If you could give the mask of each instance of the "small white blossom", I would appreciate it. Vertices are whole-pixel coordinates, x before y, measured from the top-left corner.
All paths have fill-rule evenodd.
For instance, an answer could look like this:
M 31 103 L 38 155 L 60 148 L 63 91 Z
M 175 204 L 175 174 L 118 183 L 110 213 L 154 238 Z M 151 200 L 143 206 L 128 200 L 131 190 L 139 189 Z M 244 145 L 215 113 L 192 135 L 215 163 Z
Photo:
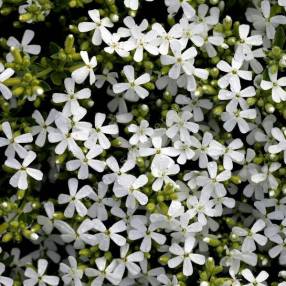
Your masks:
M 3 95 L 4 99 L 8 100 L 12 97 L 12 93 L 10 89 L 3 83 L 8 79 L 14 74 L 14 70 L 10 68 L 5 69 L 4 65 L 1 62 L 0 65 L 0 93 Z
M 13 187 L 18 188 L 22 190 L 26 190 L 28 187 L 28 176 L 29 176 L 38 181 L 41 181 L 43 177 L 43 173 L 39 170 L 34 168 L 28 167 L 36 158 L 36 153 L 32 151 L 29 151 L 24 158 L 22 164 L 17 160 L 13 158 L 9 158 L 5 161 L 5 165 L 10 168 L 17 170 L 17 172 L 11 177 L 9 182 Z
M 205 258 L 203 255 L 195 253 L 193 251 L 196 241 L 194 237 L 188 237 L 185 241 L 184 245 L 184 249 L 179 245 L 175 243 L 170 246 L 169 251 L 176 256 L 168 261 L 168 265 L 170 268 L 174 268 L 183 263 L 183 274 L 187 276 L 191 276 L 193 273 L 193 269 L 192 262 L 196 264 L 203 265 L 205 262 Z
M 241 273 L 244 278 L 250 283 L 244 285 L 247 286 L 263 286 L 267 285 L 263 282 L 267 282 L 266 281 L 269 276 L 269 274 L 265 271 L 261 271 L 256 278 L 254 276 L 250 270 L 248 269 L 243 269 Z
M 108 32 L 107 28 L 109 28 L 113 27 L 113 24 L 107 16 L 102 19 L 101 20 L 99 10 L 95 9 L 93 10 L 89 10 L 88 12 L 89 16 L 93 22 L 83 22 L 78 25 L 78 28 L 80 32 L 85 32 L 94 31 L 93 33 L 92 40 L 91 40 L 93 44 L 97 46 L 101 45 L 102 41 L 103 38 L 104 40 Z
M 268 74 L 270 79 L 270 81 L 264 80 L 261 81 L 261 88 L 264 90 L 271 90 L 271 94 L 273 101 L 278 103 L 282 101 L 286 101 L 286 91 L 282 88 L 286 86 L 286 77 L 284 77 L 277 79 L 278 75 L 278 72 L 274 73 L 271 72 L 269 68 Z
M 92 188 L 88 185 L 86 185 L 79 190 L 78 189 L 78 180 L 73 178 L 68 180 L 69 193 L 71 193 L 69 195 L 65 194 L 60 194 L 58 198 L 59 205 L 60 204 L 68 204 L 64 212 L 65 217 L 71 218 L 74 214 L 75 210 L 80 216 L 84 217 L 87 213 L 87 209 L 85 205 L 81 202 L 81 200 L 88 197 L 92 192 Z
M 150 76 L 147 72 L 136 79 L 135 78 L 134 66 L 128 65 L 123 67 L 123 71 L 127 79 L 128 83 L 117 83 L 113 85 L 113 90 L 116 94 L 125 92 L 124 94 L 125 98 L 131 101 L 136 101 L 140 98 L 143 99 L 147 97 L 149 93 L 146 89 L 141 86 L 142 85 L 150 81 Z
M 81 84 L 89 77 L 89 84 L 91 85 L 95 83 L 96 79 L 93 69 L 97 66 L 97 60 L 95 56 L 93 56 L 90 60 L 88 54 L 86 51 L 81 51 L 80 54 L 83 61 L 85 65 L 84 66 L 77 69 L 72 72 L 72 77 L 76 83 Z
M 59 284 L 59 278 L 56 276 L 45 275 L 46 270 L 48 266 L 48 261 L 44 259 L 39 259 L 38 262 L 37 272 L 30 267 L 27 267 L 24 274 L 29 279 L 24 280 L 23 285 L 26 286 L 31 286 L 38 285 L 42 286 L 49 285 L 55 286 Z

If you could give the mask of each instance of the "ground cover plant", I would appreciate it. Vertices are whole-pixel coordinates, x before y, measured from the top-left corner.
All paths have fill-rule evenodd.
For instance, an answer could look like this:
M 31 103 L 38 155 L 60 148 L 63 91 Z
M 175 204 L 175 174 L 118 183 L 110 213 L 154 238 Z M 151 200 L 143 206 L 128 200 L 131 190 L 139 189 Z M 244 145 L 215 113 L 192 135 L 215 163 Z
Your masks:
M 251 0 L 33 0 L 0 0 L 0 158 L 2 166 L 0 176 L 0 285 L 9 286 L 57 285 L 186 286 L 286 286 L 286 73 L 285 31 L 286 23 L 286 1 Z

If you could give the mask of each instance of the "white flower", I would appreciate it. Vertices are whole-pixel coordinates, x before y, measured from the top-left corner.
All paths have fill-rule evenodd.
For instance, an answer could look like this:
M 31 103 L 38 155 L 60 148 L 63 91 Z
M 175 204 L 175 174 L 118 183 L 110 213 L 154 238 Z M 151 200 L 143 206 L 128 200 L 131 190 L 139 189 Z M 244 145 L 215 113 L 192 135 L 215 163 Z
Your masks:
M 117 125 L 115 124 L 103 125 L 104 122 L 106 118 L 106 114 L 102 113 L 96 113 L 95 115 L 94 124 L 94 128 L 91 129 L 90 132 L 89 136 L 85 143 L 85 146 L 90 149 L 92 149 L 97 146 L 96 145 L 97 141 L 103 149 L 108 149 L 112 146 L 109 140 L 105 134 L 112 135 L 117 135 L 119 130 Z
M 37 221 L 41 226 L 42 224 L 42 228 L 46 234 L 51 234 L 52 231 L 54 227 L 53 217 L 55 212 L 54 208 L 54 204 L 51 202 L 49 201 L 44 203 L 44 208 L 47 215 L 48 216 L 38 215 L 37 217 Z
M 77 69 L 72 72 L 72 77 L 76 83 L 81 84 L 85 81 L 88 76 L 89 78 L 89 84 L 91 85 L 95 83 L 96 78 L 93 70 L 97 65 L 97 60 L 95 56 L 93 56 L 89 61 L 89 57 L 87 52 L 85 51 L 81 51 L 80 53 L 81 57 L 85 64 L 84 66 Z
M 277 188 L 279 184 L 277 180 L 273 174 L 272 173 L 276 172 L 281 166 L 281 164 L 276 162 L 273 163 L 272 162 L 268 168 L 268 165 L 264 165 L 261 169 L 261 172 L 257 172 L 251 176 L 251 181 L 257 184 L 263 184 L 266 191 L 269 189 L 275 189 Z
M 224 196 L 226 195 L 226 191 L 224 186 L 222 182 L 229 180 L 231 176 L 231 172 L 229 170 L 225 170 L 218 174 L 218 167 L 216 162 L 209 162 L 207 166 L 209 177 L 207 176 L 198 176 L 197 179 L 197 183 L 199 186 L 203 186 L 203 192 L 207 192 L 211 195 L 215 194 L 219 196 Z
M 126 243 L 126 239 L 124 236 L 117 234 L 125 231 L 127 227 L 124 221 L 122 220 L 119 221 L 113 224 L 111 227 L 107 228 L 106 227 L 100 220 L 96 218 L 96 219 L 92 220 L 93 226 L 96 231 L 98 231 L 98 233 L 96 233 L 96 237 L 99 244 L 98 245 L 100 250 L 104 251 L 108 251 L 110 246 L 110 238 L 116 245 L 120 246 L 124 246 Z
M 100 19 L 100 15 L 99 10 L 95 9 L 93 10 L 89 10 L 88 13 L 93 22 L 83 22 L 78 25 L 78 28 L 80 32 L 85 32 L 94 31 L 92 38 L 92 43 L 97 46 L 101 45 L 102 41 L 102 39 L 105 39 L 106 34 L 107 36 L 108 31 L 105 27 L 109 28 L 113 27 L 113 24 L 108 17 L 104 17 L 103 19 Z
M 195 196 L 190 196 L 187 202 L 188 211 L 187 212 L 190 218 L 197 216 L 198 222 L 203 226 L 207 224 L 207 217 L 212 217 L 214 214 L 213 205 L 214 207 L 214 202 L 210 200 L 210 196 L 209 192 L 202 191 L 200 194 L 199 199 Z
M 286 77 L 282 77 L 278 79 L 277 80 L 278 74 L 278 72 L 274 73 L 273 74 L 269 68 L 268 72 L 268 76 L 269 74 L 270 81 L 262 80 L 261 83 L 261 88 L 264 90 L 271 90 L 271 94 L 273 101 L 278 103 L 282 101 L 286 101 L 286 91 L 282 88 L 286 86 Z
M 17 172 L 10 178 L 9 182 L 13 187 L 18 188 L 22 190 L 26 190 L 28 187 L 28 176 L 29 176 L 38 181 L 41 181 L 43 177 L 43 173 L 40 170 L 28 167 L 36 158 L 36 153 L 32 151 L 29 151 L 24 158 L 22 164 L 17 160 L 13 158 L 9 158 L 5 161 L 5 165 L 10 168 L 17 170 Z
M 81 281 L 81 280 L 83 276 L 83 270 L 79 269 L 77 265 L 77 261 L 73 256 L 69 256 L 68 259 L 70 266 L 64 263 L 60 263 L 60 270 L 63 274 L 62 279 L 64 283 L 64 285 L 68 285 L 81 286 L 83 285 Z
M 162 55 L 167 55 L 169 50 L 170 43 L 174 40 L 180 38 L 182 35 L 182 29 L 180 24 L 176 24 L 172 26 L 168 33 L 167 33 L 162 25 L 158 23 L 156 23 L 152 25 L 152 29 L 158 32 L 158 36 L 160 39 L 159 53 Z
M 142 144 L 139 149 L 139 155 L 143 157 L 146 157 L 154 155 L 156 156 L 160 154 L 161 154 L 165 155 L 169 157 L 173 157 L 178 155 L 178 153 L 174 148 L 170 147 L 163 147 L 167 145 L 167 140 L 166 136 L 162 137 L 160 135 L 153 132 L 153 137 L 151 138 L 151 142 L 153 146 L 153 148 L 148 146 L 150 145 L 148 144 Z
M 147 184 L 148 180 L 147 176 L 145 175 L 140 175 L 137 179 L 135 176 L 126 174 L 121 176 L 118 179 L 118 184 L 115 185 L 113 190 L 116 197 L 120 198 L 125 196 L 127 195 L 126 203 L 126 207 L 132 209 L 136 208 L 137 202 L 141 205 L 146 205 L 148 202 L 148 198 L 144 193 L 139 190 L 140 189 L 145 185 Z
M 128 232 L 128 238 L 131 240 L 135 240 L 142 239 L 142 241 L 140 245 L 140 250 L 143 252 L 150 252 L 150 251 L 152 247 L 152 240 L 153 240 L 160 245 L 163 245 L 166 241 L 166 236 L 158 232 L 156 232 L 157 225 L 153 224 L 149 225 L 149 227 L 146 227 L 143 222 L 137 221 L 133 221 L 135 222 L 131 224 L 133 228 Z
M 210 7 L 206 4 L 200 4 L 198 7 L 197 12 L 197 16 L 195 16 L 195 21 L 199 23 L 201 23 L 205 25 L 205 30 L 209 30 L 210 29 L 219 22 L 220 10 L 218 7 L 214 6 L 215 7 Z
M 37 110 L 34 111 L 32 115 L 32 116 L 38 125 L 32 127 L 32 128 L 31 132 L 33 136 L 37 135 L 37 137 L 35 141 L 35 144 L 40 147 L 42 147 L 45 145 L 47 134 L 51 128 L 49 125 L 51 125 L 54 121 L 56 117 L 57 113 L 58 112 L 54 109 L 51 109 L 49 113 L 45 121 L 41 113 Z
M 227 105 L 228 108 L 231 112 L 231 110 L 235 110 L 238 106 L 238 105 L 243 109 L 247 109 L 248 107 L 247 100 L 246 102 L 245 98 L 254 97 L 256 94 L 255 88 L 253 86 L 249 86 L 249 87 L 243 89 L 235 90 L 231 87 L 231 91 L 223 89 L 222 88 L 219 92 L 218 97 L 220 100 L 229 100 L 229 102 Z
M 61 238 L 64 242 L 69 243 L 73 242 L 74 240 L 74 245 L 73 245 L 75 249 L 83 249 L 85 246 L 85 244 L 93 246 L 97 244 L 97 240 L 95 234 L 89 234 L 88 232 L 93 229 L 93 224 L 91 220 L 89 219 L 85 219 L 80 225 L 77 229 L 76 231 L 67 223 L 63 221 L 57 220 L 55 222 L 55 228 L 57 228 L 61 233 Z
M 229 272 L 231 276 L 235 276 L 239 271 L 241 261 L 242 261 L 247 264 L 252 266 L 256 266 L 257 262 L 257 256 L 255 253 L 249 252 L 242 252 L 236 249 L 233 249 L 229 251 L 227 247 L 226 250 L 227 255 L 222 258 L 221 263 L 224 267 L 225 266 L 229 267 Z
M 136 101 L 140 98 L 143 99 L 147 97 L 149 93 L 146 89 L 141 86 L 142 85 L 150 81 L 150 76 L 147 72 L 136 79 L 135 78 L 134 66 L 128 65 L 123 67 L 123 71 L 127 79 L 128 83 L 117 83 L 113 85 L 113 90 L 116 94 L 125 92 L 124 97 L 128 100 L 132 101 Z
M 264 229 L 266 225 L 264 221 L 262 219 L 258 219 L 254 224 L 249 231 L 243 228 L 239 227 L 233 227 L 232 232 L 237 235 L 245 238 L 242 245 L 242 248 L 241 248 L 243 252 L 252 252 L 256 250 L 256 247 L 255 242 L 260 245 L 263 246 L 267 243 L 267 239 L 265 236 L 258 233 Z
M 24 280 L 23 285 L 26 286 L 31 286 L 38 285 L 42 286 L 49 285 L 55 286 L 59 284 L 59 279 L 57 276 L 53 276 L 45 275 L 46 270 L 48 266 L 48 261 L 45 259 L 39 259 L 38 262 L 37 272 L 30 267 L 27 267 L 25 271 L 24 275 L 30 279 L 28 279 Z
M 133 31 L 132 29 L 132 37 L 126 42 L 125 43 L 125 48 L 129 51 L 136 49 L 135 50 L 133 58 L 136 62 L 142 62 L 143 58 L 143 54 L 144 50 L 153 55 L 158 55 L 159 53 L 157 46 L 158 44 L 157 37 L 157 33 L 154 29 L 144 34 L 138 29 L 134 29 Z
M 7 286 L 12 286 L 14 282 L 13 279 L 3 276 L 2 275 L 5 270 L 5 266 L 4 264 L 0 262 L 0 285 Z
M 249 21 L 253 23 L 254 27 L 259 31 L 265 33 L 266 30 L 266 37 L 271 40 L 274 39 L 276 32 L 276 27 L 277 27 L 281 24 L 286 24 L 286 17 L 282 15 L 276 15 L 272 17 L 271 14 L 271 6 L 269 1 L 267 0 L 263 0 L 265 1 L 261 1 L 261 12 L 257 10 L 254 14 L 252 10 L 248 9 L 246 13 L 246 16 Z
M 190 120 L 193 116 L 191 112 L 187 111 L 183 111 L 178 113 L 177 112 L 173 110 L 169 110 L 166 117 L 166 124 L 168 128 L 166 132 L 166 134 L 169 138 L 173 139 L 177 135 L 179 135 L 180 140 L 184 142 L 190 143 L 191 139 L 190 132 L 195 133 L 197 133 L 199 129 L 199 124 L 195 123 Z
M 35 35 L 34 31 L 27 29 L 29 30 L 25 30 L 21 42 L 20 42 L 14 37 L 9 37 L 7 41 L 7 45 L 12 48 L 16 48 L 24 52 L 25 53 L 33 55 L 37 55 L 39 54 L 41 50 L 41 46 L 39 45 L 31 45 L 30 43 L 34 37 Z M 14 59 L 12 53 L 8 53 L 6 57 L 6 58 L 8 62 L 12 62 Z
M 170 78 L 174 79 L 178 79 L 180 75 L 182 70 L 189 76 L 190 84 L 190 89 L 195 91 L 196 87 L 196 81 L 194 75 L 202 79 L 208 79 L 208 74 L 207 70 L 203 69 L 199 69 L 194 67 L 194 61 L 197 54 L 196 48 L 192 47 L 181 53 L 184 48 L 180 42 L 176 40 L 173 40 L 170 45 L 173 55 L 174 56 L 166 55 L 161 55 L 161 63 L 164 65 L 173 65 L 169 71 Z
M 286 246 L 285 248 L 286 242 L 286 237 L 283 241 L 283 239 L 279 239 L 276 243 L 278 244 L 268 250 L 269 255 L 272 259 L 278 256 L 279 256 L 279 263 L 282 265 L 286 265 Z
M 118 163 L 116 159 L 112 156 L 106 160 L 106 164 L 113 172 L 114 173 L 105 174 L 103 177 L 103 182 L 108 185 L 113 183 L 115 182 L 116 183 L 119 177 L 120 176 L 126 173 L 131 170 L 135 167 L 135 164 L 133 160 L 131 160 L 127 159 L 124 163 L 122 167 L 120 168 Z
M 124 0 L 124 5 L 128 8 L 132 9 L 133 10 L 137 10 L 139 6 L 139 1 L 137 0 Z
M 228 208 L 234 208 L 236 202 L 233 198 L 227 197 L 222 194 L 217 194 L 215 192 L 212 200 L 214 203 L 215 204 L 214 209 L 215 216 L 222 216 L 223 212 L 223 205 L 227 207 Z
M 256 278 L 254 276 L 250 270 L 248 269 L 243 269 L 241 273 L 244 278 L 250 283 L 244 285 L 247 286 L 263 286 L 267 285 L 263 282 L 267 282 L 266 281 L 269 276 L 269 274 L 265 271 L 261 271 Z
M 286 0 L 278 0 L 278 4 L 286 9 Z
M 192 146 L 190 143 L 186 142 L 187 143 L 177 140 L 179 141 L 175 141 L 173 147 L 174 145 L 174 149 L 178 152 L 178 156 L 177 161 L 180 165 L 184 165 L 187 161 L 187 160 L 191 160 L 195 155 L 195 151 L 191 148 Z
M 267 115 L 263 120 L 261 124 L 262 128 L 257 128 L 254 132 L 254 137 L 255 141 L 259 142 L 263 142 L 265 152 L 270 151 L 268 150 L 269 146 L 273 144 L 272 129 L 274 128 L 274 124 L 276 121 L 277 120 L 275 116 L 271 114 L 269 115 Z M 254 144 L 254 140 L 251 138 L 252 140 L 247 142 L 249 142 L 249 144 Z
M 2 123 L 2 130 L 6 136 L 8 138 L 0 137 L 0 147 L 7 146 L 6 150 L 5 151 L 5 155 L 7 158 L 11 158 L 11 159 L 15 157 L 15 151 L 19 156 L 20 158 L 24 158 L 27 155 L 28 151 L 21 145 L 20 144 L 30 143 L 33 141 L 33 137 L 31 133 L 21 134 L 23 135 L 17 135 L 15 136 L 12 132 L 11 126 L 9 122 L 6 121 Z
M 252 80 L 252 72 L 250 71 L 245 70 L 241 70 L 243 64 L 243 60 L 241 59 L 237 59 L 233 58 L 232 61 L 231 65 L 225 61 L 223 60 L 222 60 L 217 64 L 217 68 L 222 71 L 226 73 L 226 75 L 225 75 L 218 80 L 218 84 L 220 88 L 225 88 L 229 86 L 229 84 L 234 91 L 238 91 L 241 89 L 241 85 L 240 78 L 248 81 Z
M 78 170 L 78 179 L 83 180 L 88 178 L 89 174 L 89 167 L 96 171 L 97 172 L 103 172 L 103 171 L 105 167 L 105 162 L 103 161 L 98 160 L 94 159 L 96 157 L 100 155 L 103 151 L 103 150 L 100 146 L 96 145 L 92 148 L 94 149 L 89 150 L 87 154 L 84 154 L 80 149 L 72 154 L 78 159 L 75 159 L 71 160 L 66 163 L 66 167 L 68 171 L 73 171 Z
M 128 8 L 132 9 L 133 10 L 137 10 L 139 6 L 139 0 L 124 0 L 124 5 Z M 149 2 L 155 1 L 153 0 L 145 0 Z
M 129 273 L 134 276 L 134 275 L 138 275 L 140 273 L 141 269 L 136 263 L 136 262 L 140 262 L 144 260 L 144 253 L 140 251 L 135 251 L 137 252 L 130 253 L 130 246 L 128 243 L 120 248 L 120 259 L 118 260 L 120 265 L 123 265 L 122 270 L 123 273 L 127 267 L 128 273 Z
M 199 47 L 202 47 L 204 44 L 203 34 L 206 26 L 201 23 L 199 23 L 191 22 L 190 24 L 187 18 L 182 18 L 180 21 L 180 26 L 182 30 L 182 36 L 180 40 L 179 40 L 182 45 L 182 46 L 186 46 L 190 40 L 195 46 Z
M 244 160 L 244 150 L 237 150 L 243 148 L 243 143 L 241 139 L 234 139 L 229 143 L 227 147 L 224 147 L 223 145 L 223 165 L 226 170 L 232 170 L 233 168 L 233 162 L 237 163 L 238 164 L 243 164 Z
M 89 132 L 89 130 L 76 128 L 72 129 L 73 122 L 69 119 L 62 116 L 60 116 L 56 118 L 55 123 L 57 127 L 57 129 L 53 128 L 49 129 L 48 138 L 49 142 L 52 143 L 58 143 L 55 149 L 55 153 L 60 155 L 64 153 L 65 152 L 67 148 L 72 152 L 76 152 L 80 149 L 75 140 L 85 141 L 87 139 Z
M 95 85 L 97 88 L 102 88 L 105 82 L 112 84 L 112 85 L 116 83 L 117 81 L 118 73 L 116 72 L 110 72 L 109 69 L 105 68 L 104 68 L 101 74 L 97 74 L 96 76 L 96 80 Z
M 154 191 L 158 191 L 162 189 L 163 185 L 163 183 L 167 184 L 168 183 L 175 185 L 175 182 L 169 178 L 170 175 L 174 175 L 178 173 L 180 169 L 179 165 L 175 164 L 175 163 L 172 159 L 165 155 L 160 154 L 160 155 L 155 156 L 155 157 L 152 162 L 151 166 L 151 170 L 152 174 L 156 179 L 152 184 L 152 188 Z
M 64 93 L 54 93 L 53 96 L 53 102 L 58 103 L 65 103 L 64 107 L 63 108 L 63 113 L 67 114 L 68 116 L 72 115 L 76 115 L 78 112 L 82 113 L 84 111 L 79 111 L 80 108 L 81 109 L 85 109 L 79 105 L 78 99 L 79 100 L 86 99 L 90 98 L 91 94 L 91 90 L 89 88 L 85 88 L 77 92 L 75 92 L 75 81 L 71 78 L 66 78 L 64 81 L 65 88 L 66 90 L 66 94 Z
M 0 64 L 0 93 L 3 95 L 4 99 L 8 100 L 12 97 L 12 93 L 11 91 L 3 82 L 8 79 L 14 74 L 14 70 L 10 68 L 5 69 L 4 65 L 1 62 Z
M 184 248 L 183 248 L 179 245 L 175 243 L 170 246 L 169 250 L 171 254 L 175 255 L 175 257 L 170 259 L 169 258 L 168 265 L 170 268 L 174 268 L 183 263 L 183 274 L 186 276 L 191 276 L 193 273 L 193 269 L 192 262 L 196 264 L 203 265 L 205 262 L 205 256 L 198 254 L 194 253 L 193 250 L 195 246 L 196 241 L 195 238 L 190 236 L 186 239 L 184 244 Z
M 165 286 L 179 286 L 179 283 L 176 276 L 174 274 L 170 279 L 167 275 L 163 274 L 160 274 L 157 278 L 157 280 Z
M 248 61 L 253 59 L 254 58 L 252 50 L 253 45 L 254 46 L 258 46 L 262 45 L 263 41 L 261 35 L 255 35 L 249 36 L 250 30 L 250 26 L 248 25 L 243 24 L 239 26 L 239 33 L 240 41 L 237 46 L 236 49 L 234 57 Z
M 147 136 L 151 137 L 153 133 L 153 129 L 149 127 L 149 122 L 145 120 L 143 120 L 139 123 L 141 124 L 138 126 L 134 124 L 130 124 L 128 127 L 128 131 L 132 133 L 136 133 L 129 139 L 129 141 L 131 145 L 135 145 L 139 143 L 144 143 L 148 141 L 148 137 Z
M 237 124 L 240 131 L 240 132 L 244 134 L 250 131 L 250 128 L 248 122 L 244 119 L 255 119 L 257 114 L 255 109 L 247 109 L 241 110 L 236 108 L 233 110 L 229 110 L 228 106 L 225 112 L 222 113 L 221 118 L 224 122 L 225 121 L 223 125 L 224 129 L 228 132 L 230 132 L 234 129 Z
M 112 34 L 108 32 L 105 36 L 105 40 L 104 40 L 108 46 L 104 48 L 104 51 L 110 54 L 113 54 L 115 51 L 119 56 L 124 57 L 130 56 L 129 55 L 130 53 L 126 50 L 126 46 L 125 43 L 121 42 L 119 42 L 120 38 L 120 35 L 116 33 Z
M 68 184 L 69 190 L 70 195 L 64 194 L 60 194 L 58 198 L 58 203 L 61 204 L 68 204 L 64 212 L 64 216 L 69 218 L 73 217 L 75 210 L 80 216 L 84 217 L 87 213 L 87 209 L 83 203 L 82 204 L 81 199 L 87 198 L 92 192 L 92 188 L 88 185 L 83 186 L 79 191 L 78 188 L 78 180 L 74 178 L 72 178 L 68 180 Z
M 104 184 L 103 182 L 99 182 L 97 186 L 97 193 L 93 192 L 89 195 L 89 198 L 95 202 L 89 207 L 88 212 L 88 216 L 92 218 L 97 218 L 101 220 L 102 221 L 106 221 L 108 218 L 108 213 L 105 206 L 110 206 L 111 202 L 112 199 L 107 197 L 106 194 L 108 189 L 108 185 Z
M 202 139 L 199 140 L 194 136 L 191 137 L 191 144 L 194 148 L 196 153 L 194 158 L 193 159 L 194 161 L 199 160 L 199 167 L 202 168 L 206 168 L 208 163 L 208 157 L 206 156 L 210 156 L 215 159 L 219 157 L 217 156 L 222 154 L 221 150 L 223 146 L 215 140 L 213 139 L 213 135 L 209 132 L 204 132 Z
M 105 257 L 100 257 L 95 259 L 95 262 L 97 269 L 93 268 L 89 268 L 89 267 L 85 269 L 85 275 L 88 277 L 95 277 L 95 278 L 91 283 L 92 286 L 96 286 L 107 285 L 103 283 L 105 279 L 112 283 L 114 285 L 118 285 L 120 282 L 122 278 L 121 273 L 121 269 L 119 272 L 117 271 L 119 267 L 117 262 L 113 259 L 109 265 L 108 265 Z
M 224 43 L 224 39 L 223 34 L 219 33 L 214 31 L 212 36 L 206 34 L 204 38 L 204 44 L 202 48 L 202 49 L 206 51 L 209 57 L 212 58 L 216 56 L 217 55 L 217 51 L 215 47 L 220 47 L 226 49 L 228 48 L 228 45 Z
M 273 128 L 272 128 L 271 132 L 272 136 L 279 142 L 276 144 L 270 145 L 268 149 L 269 152 L 273 154 L 276 154 L 281 152 L 284 151 L 284 161 L 286 164 L 286 139 L 284 134 L 279 128 L 275 127 Z
M 213 107 L 213 103 L 208 99 L 201 98 L 196 96 L 194 92 L 191 92 L 191 94 L 187 96 L 179 94 L 180 95 L 176 96 L 175 102 L 180 105 L 184 105 L 182 109 L 188 111 L 192 112 L 193 116 L 195 122 L 199 122 L 204 120 L 204 110 L 209 110 Z
M 177 0 L 165 0 L 165 4 L 168 8 L 168 13 L 172 16 L 173 16 L 178 12 L 181 7 L 182 9 L 184 14 L 188 19 L 192 19 L 195 16 L 196 12 L 189 2 L 187 1 L 189 0 L 181 0 L 183 1 Z

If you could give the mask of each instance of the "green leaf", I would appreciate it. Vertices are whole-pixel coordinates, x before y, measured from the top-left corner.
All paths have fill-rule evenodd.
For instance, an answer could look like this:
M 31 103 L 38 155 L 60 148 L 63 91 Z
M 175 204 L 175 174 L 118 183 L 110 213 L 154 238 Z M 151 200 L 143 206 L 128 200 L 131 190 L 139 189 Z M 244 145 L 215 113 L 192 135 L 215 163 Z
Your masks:
M 276 32 L 273 46 L 277 46 L 281 48 L 282 50 L 283 48 L 286 40 L 285 37 L 286 37 L 285 32 L 283 26 L 279 26 L 276 30 Z

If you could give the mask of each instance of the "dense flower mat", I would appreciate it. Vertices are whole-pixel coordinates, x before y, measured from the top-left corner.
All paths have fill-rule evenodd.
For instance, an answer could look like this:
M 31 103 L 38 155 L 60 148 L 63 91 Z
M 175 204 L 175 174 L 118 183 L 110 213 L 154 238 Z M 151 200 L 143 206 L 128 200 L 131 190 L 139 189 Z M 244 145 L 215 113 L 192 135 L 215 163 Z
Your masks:
M 110 285 L 133 286 L 147 285 L 184 286 L 286 286 L 286 281 L 286 64 L 286 0 L 76 0 L 0 0 L 0 158 L 2 166 L 0 180 L 0 285 L 9 286 L 58 285 L 93 286 Z

